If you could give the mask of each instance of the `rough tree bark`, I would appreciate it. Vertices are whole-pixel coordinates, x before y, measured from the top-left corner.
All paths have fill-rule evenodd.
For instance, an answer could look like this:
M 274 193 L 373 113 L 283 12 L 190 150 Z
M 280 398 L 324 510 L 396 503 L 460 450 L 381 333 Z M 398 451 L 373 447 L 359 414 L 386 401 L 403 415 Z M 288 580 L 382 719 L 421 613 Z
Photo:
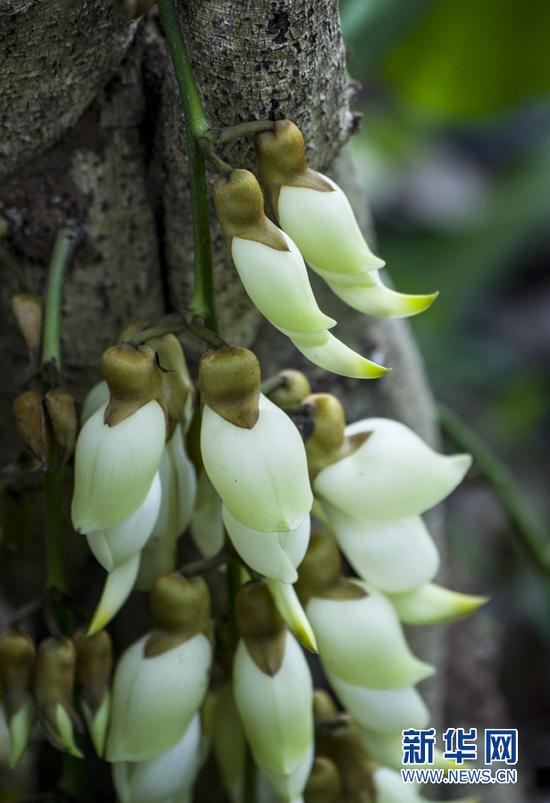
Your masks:
M 83 236 L 66 283 L 63 326 L 63 351 L 66 380 L 80 399 L 98 373 L 98 357 L 127 321 L 153 318 L 166 310 L 180 308 L 189 300 L 192 277 L 191 217 L 181 109 L 164 43 L 154 16 L 138 25 L 124 22 L 111 0 L 82 0 L 68 4 L 62 0 L 1 0 L 0 5 L 0 40 L 9 43 L 0 68 L 0 214 L 9 222 L 8 246 L 24 265 L 30 287 L 39 292 L 44 287 L 45 267 L 58 228 L 77 225 Z M 230 125 L 252 119 L 294 119 L 304 131 L 312 166 L 332 173 L 355 199 L 358 216 L 369 226 L 363 191 L 356 188 L 348 154 L 341 150 L 357 123 L 349 107 L 351 95 L 336 0 L 181 0 L 182 25 L 205 106 L 214 125 Z M 433 405 L 420 360 L 405 323 L 369 320 L 346 309 L 318 282 L 314 283 L 323 307 L 342 321 L 339 330 L 345 340 L 365 353 L 380 352 L 394 372 L 382 381 L 364 383 L 338 379 L 307 367 L 316 389 L 338 389 L 351 415 L 384 414 L 403 420 L 432 442 L 436 440 Z M 221 234 L 214 222 L 215 279 L 224 334 L 230 342 L 255 345 L 267 376 L 275 367 L 303 364 L 287 340 L 259 321 L 228 260 Z M 4 380 L 0 389 L 0 438 L 3 465 L 17 453 L 11 414 L 11 400 L 25 378 L 25 353 L 9 309 L 9 299 L 18 288 L 16 277 L 4 269 L 1 282 L 0 369 Z M 227 146 L 222 155 L 235 166 L 253 166 L 251 143 L 240 141 Z M 425 653 L 439 648 L 429 633 L 422 648 Z

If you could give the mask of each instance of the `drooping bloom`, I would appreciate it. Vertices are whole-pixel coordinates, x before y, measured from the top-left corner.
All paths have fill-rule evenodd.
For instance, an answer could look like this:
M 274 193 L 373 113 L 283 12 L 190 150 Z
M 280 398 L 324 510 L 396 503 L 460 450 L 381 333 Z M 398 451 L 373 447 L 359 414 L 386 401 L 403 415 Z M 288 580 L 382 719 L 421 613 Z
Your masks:
M 401 621 L 411 625 L 430 625 L 455 620 L 469 615 L 488 602 L 488 598 L 483 596 L 466 594 L 442 587 L 432 583 L 427 583 L 414 589 L 400 593 L 389 594 L 388 598 L 394 607 Z
M 228 179 L 220 179 L 215 186 L 215 203 L 217 215 L 228 242 L 234 263 L 249 297 L 262 314 L 277 328 L 289 337 L 306 357 L 324 369 L 350 377 L 365 378 L 382 376 L 386 369 L 358 355 L 327 331 L 337 323 L 318 308 L 301 253 L 289 236 L 279 229 L 265 216 L 262 191 L 254 175 L 246 170 L 234 170 Z
M 138 575 L 141 553 L 138 552 L 126 561 L 107 573 L 102 593 L 88 630 L 88 635 L 93 635 L 105 627 L 123 606 L 133 589 Z
M 336 294 L 351 307 L 365 313 L 382 317 L 406 317 L 417 314 L 428 308 L 437 297 L 437 293 L 425 295 L 408 295 L 395 292 L 383 284 L 378 272 L 386 264 L 371 252 L 360 230 L 347 197 L 334 181 L 307 166 L 303 136 L 294 123 L 284 120 L 275 123 L 273 132 L 261 133 L 256 140 L 256 150 L 263 183 L 268 191 L 282 229 L 291 237 L 312 269 L 322 277 Z
M 294 800 L 302 794 L 313 762 L 313 747 L 312 680 L 304 655 L 293 636 L 288 632 L 276 611 L 266 584 L 250 584 L 242 588 L 237 598 L 237 615 L 241 638 L 235 655 L 233 681 L 235 700 L 254 759 L 271 785 L 283 800 Z
M 35 708 L 32 698 L 31 690 L 36 651 L 33 641 L 27 634 L 14 630 L 9 630 L 0 635 L 0 690 L 2 694 L 2 705 L 6 717 L 10 740 L 10 754 L 9 763 L 11 768 L 16 766 L 28 743 L 35 715 Z
M 201 429 L 201 452 L 205 470 L 231 516 L 246 527 L 266 533 L 284 533 L 300 527 L 308 515 L 312 502 L 305 451 L 299 432 L 287 415 L 260 393 L 259 365 L 254 355 L 247 350 L 226 347 L 203 356 L 199 369 L 199 379 L 204 406 Z
M 127 649 L 117 665 L 112 692 L 112 713 L 106 756 L 109 761 L 147 762 L 157 758 L 173 748 L 182 738 L 201 704 L 207 689 L 212 653 L 210 638 L 209 593 L 206 585 L 200 577 L 187 580 L 177 574 L 158 579 L 151 593 L 151 606 L 156 628 Z
M 193 785 L 201 763 L 201 735 L 200 714 L 195 714 L 183 735 L 175 745 L 157 758 L 147 761 L 136 763 L 123 761 L 113 764 L 113 781 L 120 803 L 178 803 L 182 796 L 188 793 Z

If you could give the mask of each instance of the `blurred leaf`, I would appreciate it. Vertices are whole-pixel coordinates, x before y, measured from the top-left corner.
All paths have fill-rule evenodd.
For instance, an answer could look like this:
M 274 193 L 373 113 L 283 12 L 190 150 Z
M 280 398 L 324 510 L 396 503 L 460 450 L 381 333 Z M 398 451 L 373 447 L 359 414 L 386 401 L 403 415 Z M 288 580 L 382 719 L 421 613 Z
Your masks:
M 388 56 L 385 63 L 385 74 L 394 88 L 407 103 L 438 115 L 463 118 L 493 115 L 519 103 L 529 102 L 550 93 L 550 49 L 548 42 L 550 27 L 550 3 L 546 0 L 438 0 L 403 41 Z

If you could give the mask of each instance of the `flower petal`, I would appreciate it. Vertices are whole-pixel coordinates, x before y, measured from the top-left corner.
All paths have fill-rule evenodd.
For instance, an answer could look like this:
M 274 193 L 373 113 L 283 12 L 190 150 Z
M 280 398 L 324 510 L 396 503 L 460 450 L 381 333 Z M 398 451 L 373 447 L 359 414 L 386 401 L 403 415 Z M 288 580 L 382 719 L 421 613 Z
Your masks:
M 360 230 L 349 202 L 342 190 L 329 178 L 321 174 L 322 178 L 333 188 L 333 192 L 322 192 L 307 188 L 288 186 L 283 186 L 279 194 L 278 207 L 279 222 L 283 230 L 290 235 L 308 263 L 313 267 L 340 273 L 355 273 L 364 270 L 377 270 L 385 263 L 371 252 Z
M 299 333 L 288 330 L 282 330 L 292 341 L 298 350 L 315 365 L 339 375 L 354 378 L 378 378 L 388 373 L 388 369 L 361 356 L 335 337 L 325 329 L 313 332 Z
M 100 407 L 83 427 L 77 440 L 75 458 L 75 486 L 72 504 L 72 519 L 74 528 L 85 534 L 110 527 L 131 515 L 144 501 L 159 466 L 165 439 L 165 420 L 163 410 L 156 401 L 152 401 L 115 426 L 110 427 L 103 422 L 105 406 Z
M 335 676 L 330 678 L 330 683 L 341 702 L 361 727 L 384 733 L 389 733 L 402 730 L 406 728 L 425 728 L 429 720 L 429 711 L 417 690 L 411 686 L 395 689 L 374 690 L 364 686 L 349 684 Z
M 430 583 L 403 593 L 388 594 L 388 598 L 394 607 L 401 621 L 407 624 L 426 625 L 452 621 L 468 616 L 488 602 L 488 597 L 464 594 Z
M 92 415 L 101 407 L 109 402 L 110 392 L 106 380 L 102 380 L 93 386 L 86 396 L 83 403 L 80 416 L 81 426 L 83 426 Z
M 346 427 L 346 434 L 370 433 L 364 444 L 349 456 L 321 471 L 313 483 L 316 493 L 346 514 L 371 520 L 388 520 L 419 515 L 438 503 L 451 493 L 461 481 L 471 465 L 471 457 L 466 454 L 447 456 L 435 452 L 415 433 L 401 422 L 383 418 L 369 418 Z
M 264 532 L 248 527 L 232 516 L 229 510 L 224 506 L 222 510 L 223 520 L 232 543 L 239 555 L 250 568 L 268 577 L 274 577 L 286 583 L 294 583 L 297 579 L 296 568 L 303 559 L 309 542 L 310 528 L 310 522 L 309 515 L 305 517 L 298 527 L 288 532 Z
M 354 518 L 346 515 L 329 503 L 325 503 L 323 507 L 339 545 L 348 560 L 360 577 L 376 588 L 386 592 L 398 592 L 407 591 L 432 580 L 439 567 L 439 553 L 422 519 L 418 516 L 408 518 L 385 521 L 370 521 L 364 518 Z
M 222 503 L 205 470 L 201 469 L 198 477 L 196 501 L 190 526 L 191 535 L 196 547 L 204 557 L 211 557 L 219 552 L 223 545 L 225 536 L 222 515 Z
M 273 578 L 268 578 L 267 583 L 277 609 L 286 624 L 302 646 L 314 653 L 318 652 L 315 636 L 304 610 L 292 585 Z
M 302 256 L 290 238 L 283 234 L 288 246 L 289 251 L 280 251 L 258 242 L 237 237 L 232 238 L 231 249 L 233 259 L 247 293 L 258 310 L 276 327 L 290 329 L 301 332 L 334 326 L 336 322 L 321 311 L 317 305 Z
M 88 631 L 88 635 L 92 635 L 105 627 L 118 612 L 123 605 L 133 589 L 139 568 L 140 553 L 136 553 L 125 563 L 120 565 L 107 575 L 103 591 Z
M 117 524 L 105 530 L 90 533 L 86 536 L 90 549 L 98 561 L 107 571 L 111 571 L 124 563 L 141 550 L 151 535 L 156 521 L 161 503 L 161 482 L 158 471 L 142 504 L 129 516 Z
M 205 635 L 198 634 L 180 645 L 161 654 L 146 658 L 143 653 L 148 636 L 144 637 L 127 649 L 118 663 L 113 684 L 111 725 L 107 745 L 107 759 L 112 762 L 121 761 L 148 761 L 158 757 L 175 746 L 188 728 L 204 697 L 208 684 L 212 652 L 211 643 Z
M 393 689 L 415 684 L 433 674 L 433 668 L 416 658 L 409 649 L 396 614 L 388 600 L 380 593 L 369 588 L 367 597 L 337 600 L 333 599 L 311 598 L 306 607 L 306 612 L 317 639 L 322 662 L 331 678 L 339 678 L 351 684 L 366 686 L 375 689 Z M 366 590 L 366 585 L 357 580 L 357 585 Z
M 230 424 L 205 405 L 201 430 L 201 450 L 205 468 L 213 485 L 233 517 L 250 527 L 265 532 L 283 532 L 297 528 L 311 509 L 312 498 L 304 446 L 298 430 L 287 415 L 266 398 L 260 396 L 260 416 L 254 427 L 248 430 Z

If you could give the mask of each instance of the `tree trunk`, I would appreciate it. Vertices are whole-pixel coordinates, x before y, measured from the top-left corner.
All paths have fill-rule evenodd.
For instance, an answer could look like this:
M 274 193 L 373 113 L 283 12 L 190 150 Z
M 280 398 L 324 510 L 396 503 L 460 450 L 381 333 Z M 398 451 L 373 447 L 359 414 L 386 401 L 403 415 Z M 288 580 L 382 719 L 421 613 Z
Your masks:
M 82 0 L 67 7 L 67 0 L 4 0 L 0 16 L 0 40 L 9 43 L 0 71 L 2 137 L 0 143 L 0 214 L 9 222 L 8 246 L 24 266 L 30 287 L 38 293 L 44 289 L 45 269 L 57 230 L 63 226 L 77 227 L 83 234 L 66 281 L 63 310 L 63 366 L 66 383 L 80 399 L 99 374 L 99 356 L 127 322 L 155 318 L 167 310 L 180 309 L 189 301 L 192 281 L 191 213 L 181 107 L 166 49 L 154 15 L 138 24 L 126 24 L 111 0 Z M 352 94 L 346 68 L 336 0 L 184 0 L 180 5 L 182 27 L 207 114 L 215 125 L 230 125 L 253 119 L 292 119 L 303 129 L 312 166 L 330 172 L 354 200 L 358 216 L 368 228 L 366 200 L 355 184 L 349 154 L 340 151 L 358 122 L 348 107 Z M 416 348 L 405 323 L 368 319 L 346 308 L 319 282 L 313 281 L 323 309 L 341 321 L 338 331 L 346 342 L 368 355 L 377 352 L 394 371 L 380 382 L 361 382 L 338 378 L 306 365 L 316 390 L 337 390 L 352 417 L 379 414 L 402 419 L 432 443 L 436 438 L 433 404 Z M 219 227 L 213 222 L 215 279 L 222 329 L 228 342 L 254 345 L 266 376 L 278 367 L 306 364 L 287 339 L 259 320 L 230 263 Z M 17 450 L 11 410 L 12 399 L 25 380 L 26 354 L 9 308 L 10 297 L 19 289 L 16 277 L 4 269 L 2 285 L 0 432 L 2 465 L 13 460 Z M 236 167 L 253 166 L 251 141 L 239 141 L 225 147 L 222 156 Z M 437 642 L 429 633 L 422 651 L 433 652 Z

